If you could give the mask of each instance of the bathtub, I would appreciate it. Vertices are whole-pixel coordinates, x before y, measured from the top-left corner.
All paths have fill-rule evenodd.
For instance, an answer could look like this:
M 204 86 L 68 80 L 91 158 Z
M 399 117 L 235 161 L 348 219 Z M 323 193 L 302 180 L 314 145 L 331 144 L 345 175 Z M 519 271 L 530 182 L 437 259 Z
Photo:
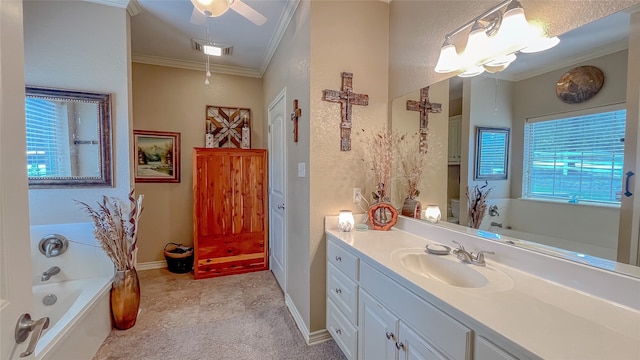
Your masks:
M 34 318 L 49 317 L 50 321 L 49 327 L 43 333 L 36 347 L 35 352 L 36 359 L 91 359 L 111 330 L 109 298 L 112 276 L 96 278 L 67 281 L 33 286 L 33 307 L 32 314 Z M 54 294 L 58 299 L 53 305 L 47 306 L 43 304 L 43 298 L 49 294 Z
M 43 333 L 35 349 L 35 359 L 43 360 L 92 359 L 111 329 L 110 301 L 109 296 L 113 274 L 113 265 L 96 243 L 92 233 L 92 224 L 88 223 L 31 226 L 32 260 L 32 318 L 36 319 L 45 316 L 50 318 L 49 327 Z M 37 245 L 41 237 L 52 233 L 62 234 L 70 240 L 69 248 L 65 253 L 55 257 L 46 258 L 39 251 Z M 60 273 L 51 277 L 48 281 L 41 281 L 42 272 L 53 266 L 61 267 Z M 43 298 L 50 293 L 57 297 L 56 302 L 49 306 L 43 304 Z

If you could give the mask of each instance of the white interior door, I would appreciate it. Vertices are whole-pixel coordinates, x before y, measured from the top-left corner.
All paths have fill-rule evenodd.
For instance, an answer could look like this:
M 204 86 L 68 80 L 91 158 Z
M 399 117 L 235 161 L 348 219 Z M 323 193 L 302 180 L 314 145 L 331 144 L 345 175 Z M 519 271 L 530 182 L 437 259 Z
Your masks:
M 19 316 L 31 310 L 31 262 L 29 228 L 28 189 L 26 173 L 26 154 L 24 100 L 25 96 L 22 3 L 22 1 L 0 1 L 0 225 L 0 358 L 9 360 L 18 359 L 20 354 L 24 351 L 30 339 L 17 346 L 14 332 Z M 36 358 L 33 354 L 25 358 Z
M 286 218 L 285 214 L 286 163 L 285 159 L 286 149 L 286 139 L 285 135 L 286 123 L 286 89 L 283 89 L 270 105 L 268 111 L 269 134 L 268 139 L 269 163 L 269 225 L 270 267 L 283 292 L 286 293 Z

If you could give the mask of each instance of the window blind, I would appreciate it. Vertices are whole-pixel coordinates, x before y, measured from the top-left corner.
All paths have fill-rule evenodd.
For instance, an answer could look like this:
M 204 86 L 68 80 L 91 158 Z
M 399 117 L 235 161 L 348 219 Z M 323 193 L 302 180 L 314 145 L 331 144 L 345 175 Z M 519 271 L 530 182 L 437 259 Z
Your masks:
M 28 176 L 69 176 L 68 143 L 68 139 L 60 134 L 67 134 L 66 125 L 63 120 L 68 117 L 62 106 L 48 100 L 35 98 L 26 98 L 25 106 L 26 122 L 27 156 L 27 166 Z
M 528 198 L 557 199 L 611 203 L 619 203 L 622 186 L 624 151 L 623 139 L 625 135 L 626 109 L 621 109 L 544 121 L 534 120 L 525 124 L 525 136 L 523 197 Z

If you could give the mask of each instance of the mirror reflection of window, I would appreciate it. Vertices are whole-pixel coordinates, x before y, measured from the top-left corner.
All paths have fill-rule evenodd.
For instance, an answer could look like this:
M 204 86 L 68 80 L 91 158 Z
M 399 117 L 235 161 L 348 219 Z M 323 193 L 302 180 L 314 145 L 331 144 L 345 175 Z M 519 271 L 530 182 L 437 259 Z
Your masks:
M 624 155 L 624 143 L 626 120 L 626 109 L 619 109 L 620 106 L 614 106 L 615 110 L 610 107 L 594 109 L 585 114 L 561 114 L 544 117 L 528 119 L 525 128 L 523 197 L 533 199 L 552 199 L 577 203 L 581 201 L 620 204 L 622 187 Z

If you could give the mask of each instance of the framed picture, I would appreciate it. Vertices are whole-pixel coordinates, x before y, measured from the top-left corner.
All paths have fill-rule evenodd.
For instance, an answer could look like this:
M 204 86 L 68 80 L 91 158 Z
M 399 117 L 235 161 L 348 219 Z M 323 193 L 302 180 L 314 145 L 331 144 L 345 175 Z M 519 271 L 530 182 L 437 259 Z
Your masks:
M 153 182 L 176 183 L 180 183 L 180 133 L 174 132 L 149 131 L 143 130 L 134 130 L 134 147 L 136 156 L 134 170 L 136 183 Z

